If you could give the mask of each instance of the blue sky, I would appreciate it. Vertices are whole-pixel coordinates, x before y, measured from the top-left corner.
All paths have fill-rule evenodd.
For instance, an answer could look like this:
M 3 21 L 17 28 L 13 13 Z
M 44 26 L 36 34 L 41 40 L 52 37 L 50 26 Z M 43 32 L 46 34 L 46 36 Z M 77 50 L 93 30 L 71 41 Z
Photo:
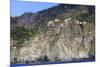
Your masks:
M 35 12 L 45 9 L 49 8 L 58 4 L 53 3 L 39 2 L 31 2 L 23 1 L 15 0 L 11 0 L 11 16 L 17 16 L 21 15 L 26 12 Z

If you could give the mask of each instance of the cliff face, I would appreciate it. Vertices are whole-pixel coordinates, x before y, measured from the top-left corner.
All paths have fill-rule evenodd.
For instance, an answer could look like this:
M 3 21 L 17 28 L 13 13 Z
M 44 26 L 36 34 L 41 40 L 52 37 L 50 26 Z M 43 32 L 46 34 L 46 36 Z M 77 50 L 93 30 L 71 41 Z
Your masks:
M 13 21 L 11 22 L 11 63 L 31 63 L 48 61 L 52 62 L 59 61 L 70 61 L 84 59 L 90 59 L 88 58 L 96 59 L 94 58 L 95 56 L 95 7 L 93 6 L 88 6 L 72 5 L 68 5 L 60 4 L 60 5 L 38 12 L 33 15 L 34 14 L 27 14 L 23 17 L 18 17 L 17 20 Z M 11 20 L 14 20 L 14 18 L 11 18 Z M 13 22 L 14 22 L 16 23 L 14 24 Z

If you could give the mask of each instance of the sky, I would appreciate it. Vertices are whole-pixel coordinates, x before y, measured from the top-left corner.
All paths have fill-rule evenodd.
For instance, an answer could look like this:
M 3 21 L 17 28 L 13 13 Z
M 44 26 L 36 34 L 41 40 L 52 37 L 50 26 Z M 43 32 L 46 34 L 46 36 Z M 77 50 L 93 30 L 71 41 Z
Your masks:
M 26 12 L 33 12 L 34 13 L 41 10 L 49 8 L 53 6 L 58 5 L 58 4 L 53 3 L 39 2 L 33 2 L 23 1 L 15 0 L 11 0 L 11 7 L 10 5 L 11 11 L 11 16 L 19 16 Z

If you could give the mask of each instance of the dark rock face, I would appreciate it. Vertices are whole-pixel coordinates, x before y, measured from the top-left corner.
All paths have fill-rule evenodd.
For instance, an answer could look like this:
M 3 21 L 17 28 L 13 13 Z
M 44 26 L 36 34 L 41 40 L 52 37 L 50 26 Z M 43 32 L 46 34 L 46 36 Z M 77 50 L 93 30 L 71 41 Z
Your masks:
M 46 62 L 69 61 L 81 60 L 86 59 L 84 60 L 91 59 L 95 60 L 95 8 L 94 6 L 76 5 L 72 5 L 60 4 L 60 5 L 41 11 L 38 12 L 34 14 L 32 13 L 26 13 L 19 17 L 15 18 L 11 18 L 11 58 L 11 63 L 29 63 Z M 14 44 L 14 47 L 12 47 L 13 46 Z M 15 25 L 14 23 L 15 21 Z

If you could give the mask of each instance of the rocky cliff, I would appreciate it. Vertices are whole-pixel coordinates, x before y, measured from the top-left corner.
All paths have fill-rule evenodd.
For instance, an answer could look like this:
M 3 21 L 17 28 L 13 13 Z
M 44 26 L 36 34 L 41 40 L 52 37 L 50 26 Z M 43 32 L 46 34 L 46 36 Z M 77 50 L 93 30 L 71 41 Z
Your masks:
M 38 13 L 25 13 L 22 15 L 18 17 L 11 17 L 11 49 L 11 63 L 29 63 L 44 62 L 46 61 L 49 62 L 66 61 L 70 61 L 84 59 L 95 59 L 95 8 L 94 6 L 76 5 L 65 4 L 61 4 L 56 6 L 37 12 Z

